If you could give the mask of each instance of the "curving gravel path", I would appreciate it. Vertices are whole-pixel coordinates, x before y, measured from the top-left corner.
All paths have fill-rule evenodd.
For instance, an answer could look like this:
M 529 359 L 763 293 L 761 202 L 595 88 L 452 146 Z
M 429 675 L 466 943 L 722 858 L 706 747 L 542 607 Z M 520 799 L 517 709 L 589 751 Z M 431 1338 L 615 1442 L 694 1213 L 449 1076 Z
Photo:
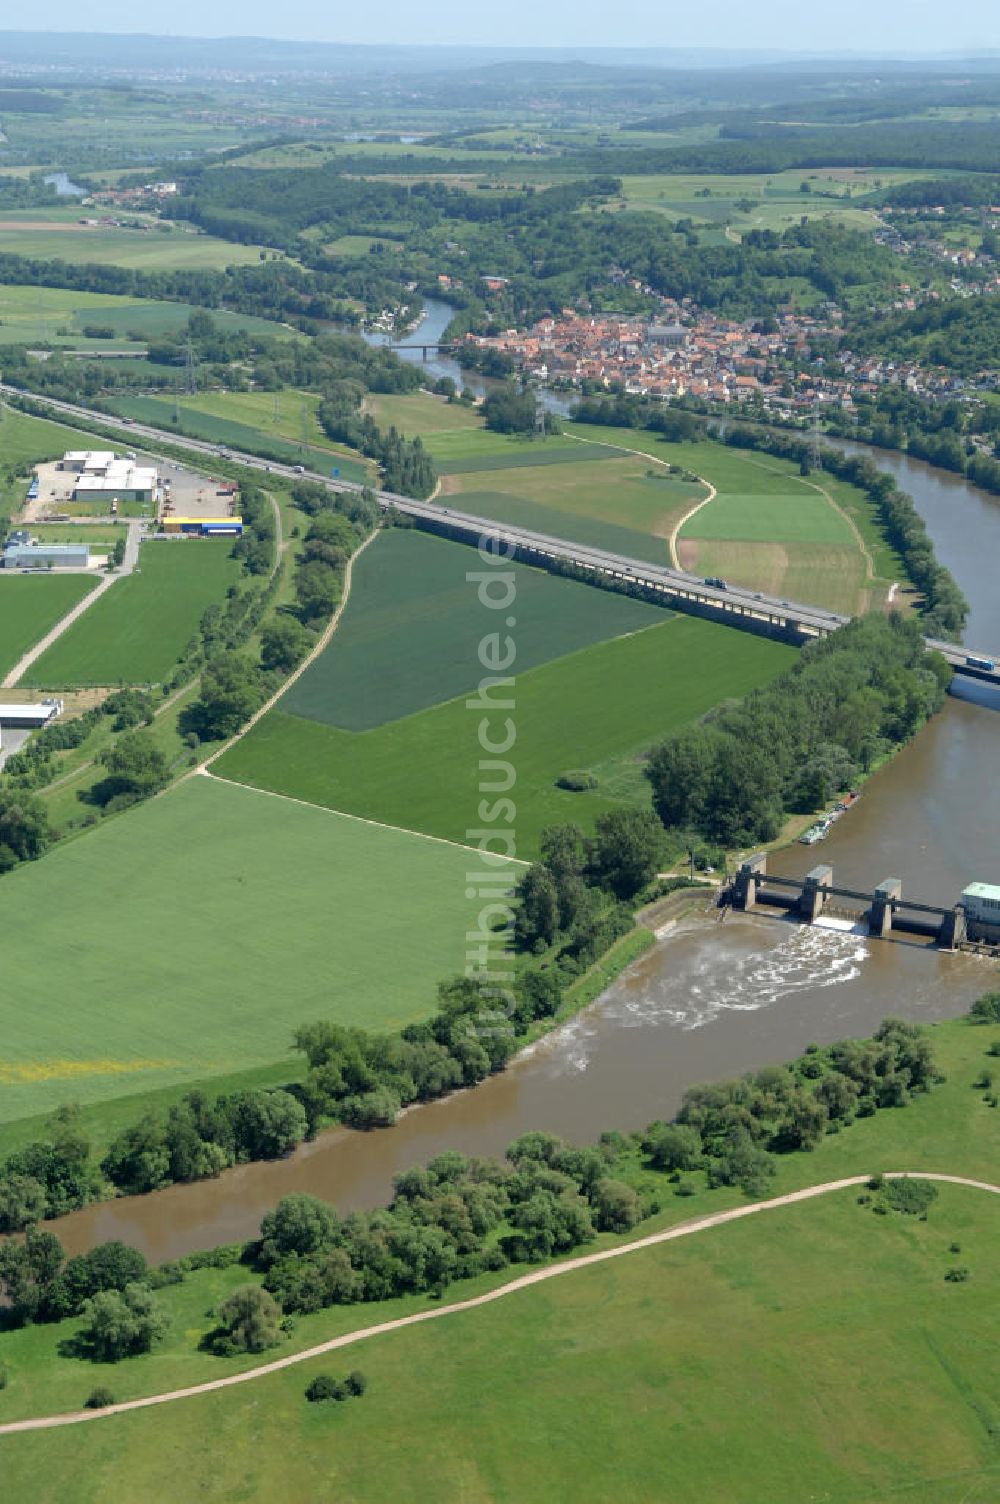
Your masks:
M 87 1410 L 31 1418 L 0 1424 L 0 1435 L 73 1425 L 197 1396 L 246 1383 L 362 1341 L 414 1325 L 475 1309 L 547 1280 L 760 1213 L 812 1199 L 836 1191 L 867 1184 L 870 1175 L 855 1175 L 702 1217 L 624 1244 L 573 1258 L 532 1271 L 479 1296 L 361 1328 L 246 1371 L 180 1389 L 118 1403 L 99 1410 Z M 916 1171 L 885 1172 L 885 1179 L 913 1178 L 953 1184 L 1000 1195 L 1000 1185 L 951 1174 Z

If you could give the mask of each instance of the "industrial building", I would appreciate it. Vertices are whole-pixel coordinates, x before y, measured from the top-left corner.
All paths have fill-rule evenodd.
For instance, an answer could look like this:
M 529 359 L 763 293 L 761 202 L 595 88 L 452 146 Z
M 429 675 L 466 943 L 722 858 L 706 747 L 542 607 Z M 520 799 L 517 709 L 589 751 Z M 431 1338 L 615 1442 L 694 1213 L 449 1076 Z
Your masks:
M 981 882 L 973 882 L 963 892 L 961 902 L 965 912 L 967 932 L 971 940 L 1000 941 L 1000 886 Z
M 160 526 L 162 532 L 167 534 L 208 537 L 218 536 L 239 537 L 243 535 L 243 517 L 204 517 L 200 518 L 167 516 L 162 519 Z
M 58 468 L 74 475 L 72 500 L 89 500 L 101 498 L 150 502 L 154 499 L 158 478 L 156 468 L 137 465 L 134 455 L 118 458 L 112 451 L 69 451 L 64 456 Z
M 6 752 L 12 752 L 22 744 L 30 730 L 44 726 L 61 714 L 64 708 L 64 701 L 56 699 L 47 699 L 31 704 L 0 704 L 0 752 L 4 751 L 4 730 L 14 733 L 11 739 L 11 745 L 6 748 Z
M 89 546 L 85 544 L 40 544 L 11 538 L 4 546 L 2 556 L 2 566 L 5 570 L 14 569 L 39 569 L 54 568 L 87 569 L 91 566 Z

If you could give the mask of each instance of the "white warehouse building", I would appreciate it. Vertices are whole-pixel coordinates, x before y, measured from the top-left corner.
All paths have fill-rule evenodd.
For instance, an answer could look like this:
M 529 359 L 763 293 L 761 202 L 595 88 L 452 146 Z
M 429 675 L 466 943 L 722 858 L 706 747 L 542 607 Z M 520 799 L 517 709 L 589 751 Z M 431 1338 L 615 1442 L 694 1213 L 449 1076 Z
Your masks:
M 134 457 L 119 458 L 111 451 L 68 451 L 58 467 L 75 475 L 72 494 L 73 500 L 112 499 L 151 502 L 154 498 L 159 477 L 155 468 L 137 464 Z

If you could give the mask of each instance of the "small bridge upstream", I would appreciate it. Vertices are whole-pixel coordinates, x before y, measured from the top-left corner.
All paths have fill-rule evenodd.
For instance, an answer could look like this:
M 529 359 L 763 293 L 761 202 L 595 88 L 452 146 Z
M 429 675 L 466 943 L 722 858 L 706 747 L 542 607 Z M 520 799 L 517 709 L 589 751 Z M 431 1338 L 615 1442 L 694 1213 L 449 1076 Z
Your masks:
M 767 906 L 784 910 L 807 923 L 814 922 L 839 899 L 864 908 L 850 912 L 854 919 L 866 918 L 869 935 L 887 939 L 895 930 L 932 939 L 944 948 L 956 949 L 970 936 L 964 907 L 960 902 L 951 907 L 935 906 L 903 898 L 901 879 L 887 878 L 871 891 L 862 891 L 834 885 L 832 866 L 818 865 L 802 879 L 785 877 L 767 871 L 767 855 L 763 852 L 743 862 L 735 878 L 731 892 L 733 907 L 747 911 Z

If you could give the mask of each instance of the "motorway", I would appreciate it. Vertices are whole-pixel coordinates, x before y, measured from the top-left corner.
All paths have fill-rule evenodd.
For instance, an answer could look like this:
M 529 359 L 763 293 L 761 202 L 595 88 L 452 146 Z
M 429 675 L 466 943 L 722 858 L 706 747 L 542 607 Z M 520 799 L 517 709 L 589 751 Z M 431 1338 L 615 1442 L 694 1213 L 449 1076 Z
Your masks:
M 710 585 L 700 577 L 671 568 L 608 552 L 385 491 L 375 491 L 381 507 L 405 514 L 465 541 L 499 544 L 502 548 L 543 562 L 552 559 L 643 587 L 671 606 L 752 631 L 788 635 L 802 642 L 825 635 L 850 621 L 849 617 L 813 606 L 784 600 L 732 585 Z M 266 461 L 260 457 L 112 416 L 54 398 L 37 396 L 0 382 L 0 393 L 29 400 L 51 411 L 121 431 L 123 437 L 147 439 L 151 444 L 167 444 L 218 460 L 224 459 L 256 471 L 315 482 L 337 492 L 359 492 L 362 486 L 290 465 Z M 972 658 L 1000 666 L 1000 651 L 972 649 L 926 637 L 927 648 L 940 652 L 956 673 L 1000 686 L 1000 667 L 987 668 L 967 661 Z

